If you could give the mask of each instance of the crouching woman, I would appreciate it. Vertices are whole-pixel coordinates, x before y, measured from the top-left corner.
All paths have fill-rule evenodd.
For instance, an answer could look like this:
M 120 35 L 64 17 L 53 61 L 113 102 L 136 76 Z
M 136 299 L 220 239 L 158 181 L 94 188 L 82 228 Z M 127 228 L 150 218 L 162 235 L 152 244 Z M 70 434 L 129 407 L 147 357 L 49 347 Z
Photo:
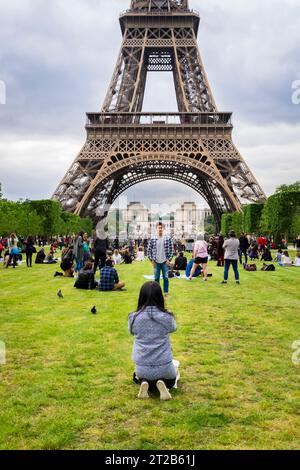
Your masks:
M 134 335 L 133 358 L 135 365 L 134 382 L 140 385 L 140 390 L 137 398 L 149 398 L 148 391 L 160 391 L 160 400 L 170 400 L 172 397 L 169 391 L 172 387 L 177 388 L 179 362 L 173 360 L 169 335 L 177 330 L 174 315 L 165 309 L 164 298 L 160 285 L 155 282 L 147 282 L 141 289 L 139 298 L 137 311 L 129 315 L 129 320 L 128 325 L 130 333 Z

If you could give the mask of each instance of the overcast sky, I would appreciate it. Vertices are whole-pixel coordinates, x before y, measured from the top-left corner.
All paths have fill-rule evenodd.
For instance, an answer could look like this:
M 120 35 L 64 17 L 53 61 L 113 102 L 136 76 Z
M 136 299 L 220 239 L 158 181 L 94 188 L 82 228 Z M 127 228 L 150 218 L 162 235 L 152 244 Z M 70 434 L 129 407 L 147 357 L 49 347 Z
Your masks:
M 115 64 L 120 45 L 121 37 L 118 21 L 119 12 L 129 7 L 130 0 L 0 0 L 0 81 L 6 84 L 6 104 L 0 104 L 0 179 L 6 197 L 11 199 L 26 198 L 49 198 L 85 141 L 85 112 L 100 110 Z M 200 12 L 201 20 L 199 42 L 203 60 L 219 110 L 233 112 L 234 141 L 267 194 L 271 194 L 280 184 L 293 182 L 300 179 L 300 106 L 292 103 L 292 84 L 300 78 L 300 0 L 190 0 L 190 6 Z M 196 199 L 196 193 L 180 184 L 172 183 L 155 183 L 155 195 L 152 182 L 133 187 L 128 193 L 129 199 L 158 203 L 164 199 L 171 203 Z M 168 74 L 149 74 L 143 111 L 177 111 L 172 76 Z M 0 87 L 0 103 L 3 101 L 3 83 Z

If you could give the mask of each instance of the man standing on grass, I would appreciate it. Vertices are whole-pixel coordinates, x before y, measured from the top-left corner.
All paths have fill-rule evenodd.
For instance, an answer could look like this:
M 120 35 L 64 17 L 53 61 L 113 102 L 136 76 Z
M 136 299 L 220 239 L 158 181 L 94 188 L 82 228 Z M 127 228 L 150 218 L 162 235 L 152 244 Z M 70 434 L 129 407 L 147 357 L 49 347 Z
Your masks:
M 235 232 L 231 231 L 229 235 L 230 238 L 225 241 L 223 247 L 225 251 L 225 257 L 224 255 L 225 260 L 224 279 L 222 284 L 227 284 L 228 280 L 228 275 L 230 266 L 232 265 L 234 272 L 235 276 L 236 284 L 240 284 L 239 279 L 238 264 L 240 243 L 236 236 Z
M 162 272 L 164 284 L 164 294 L 168 296 L 169 290 L 169 269 L 174 253 L 173 244 L 170 236 L 164 235 L 165 225 L 161 222 L 157 224 L 157 236 L 153 237 L 150 242 L 148 249 L 148 256 L 154 267 L 155 282 L 160 283 L 160 273 Z

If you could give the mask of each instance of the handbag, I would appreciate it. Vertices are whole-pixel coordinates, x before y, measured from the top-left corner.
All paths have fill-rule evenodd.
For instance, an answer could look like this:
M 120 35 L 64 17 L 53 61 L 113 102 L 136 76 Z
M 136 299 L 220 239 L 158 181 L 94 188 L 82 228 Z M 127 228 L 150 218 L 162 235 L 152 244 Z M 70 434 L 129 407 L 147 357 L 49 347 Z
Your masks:
M 248 272 L 253 272 L 257 271 L 257 265 L 255 264 L 245 264 L 244 269 Z

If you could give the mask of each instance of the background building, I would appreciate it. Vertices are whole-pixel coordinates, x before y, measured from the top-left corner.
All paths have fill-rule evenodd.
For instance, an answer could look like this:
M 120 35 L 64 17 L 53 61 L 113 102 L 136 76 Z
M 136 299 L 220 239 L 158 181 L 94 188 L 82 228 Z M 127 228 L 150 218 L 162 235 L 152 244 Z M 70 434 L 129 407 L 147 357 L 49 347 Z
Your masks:
M 204 224 L 207 217 L 211 215 L 211 210 L 207 208 L 200 208 L 193 202 L 186 202 L 181 205 L 181 207 L 175 211 L 175 222 L 174 224 L 175 236 L 181 238 L 186 238 L 193 237 L 196 233 L 200 232 L 204 232 Z
M 150 238 L 156 231 L 156 226 L 159 221 L 163 222 L 166 228 L 167 233 L 178 238 L 192 238 L 200 231 L 204 232 L 204 227 L 205 219 L 211 215 L 211 210 L 207 208 L 200 208 L 193 202 L 185 202 L 180 208 L 161 214 L 156 208 L 151 210 L 146 207 L 140 202 L 130 202 L 125 209 L 119 211 L 119 226 L 122 232 L 126 231 L 127 238 L 142 239 Z

